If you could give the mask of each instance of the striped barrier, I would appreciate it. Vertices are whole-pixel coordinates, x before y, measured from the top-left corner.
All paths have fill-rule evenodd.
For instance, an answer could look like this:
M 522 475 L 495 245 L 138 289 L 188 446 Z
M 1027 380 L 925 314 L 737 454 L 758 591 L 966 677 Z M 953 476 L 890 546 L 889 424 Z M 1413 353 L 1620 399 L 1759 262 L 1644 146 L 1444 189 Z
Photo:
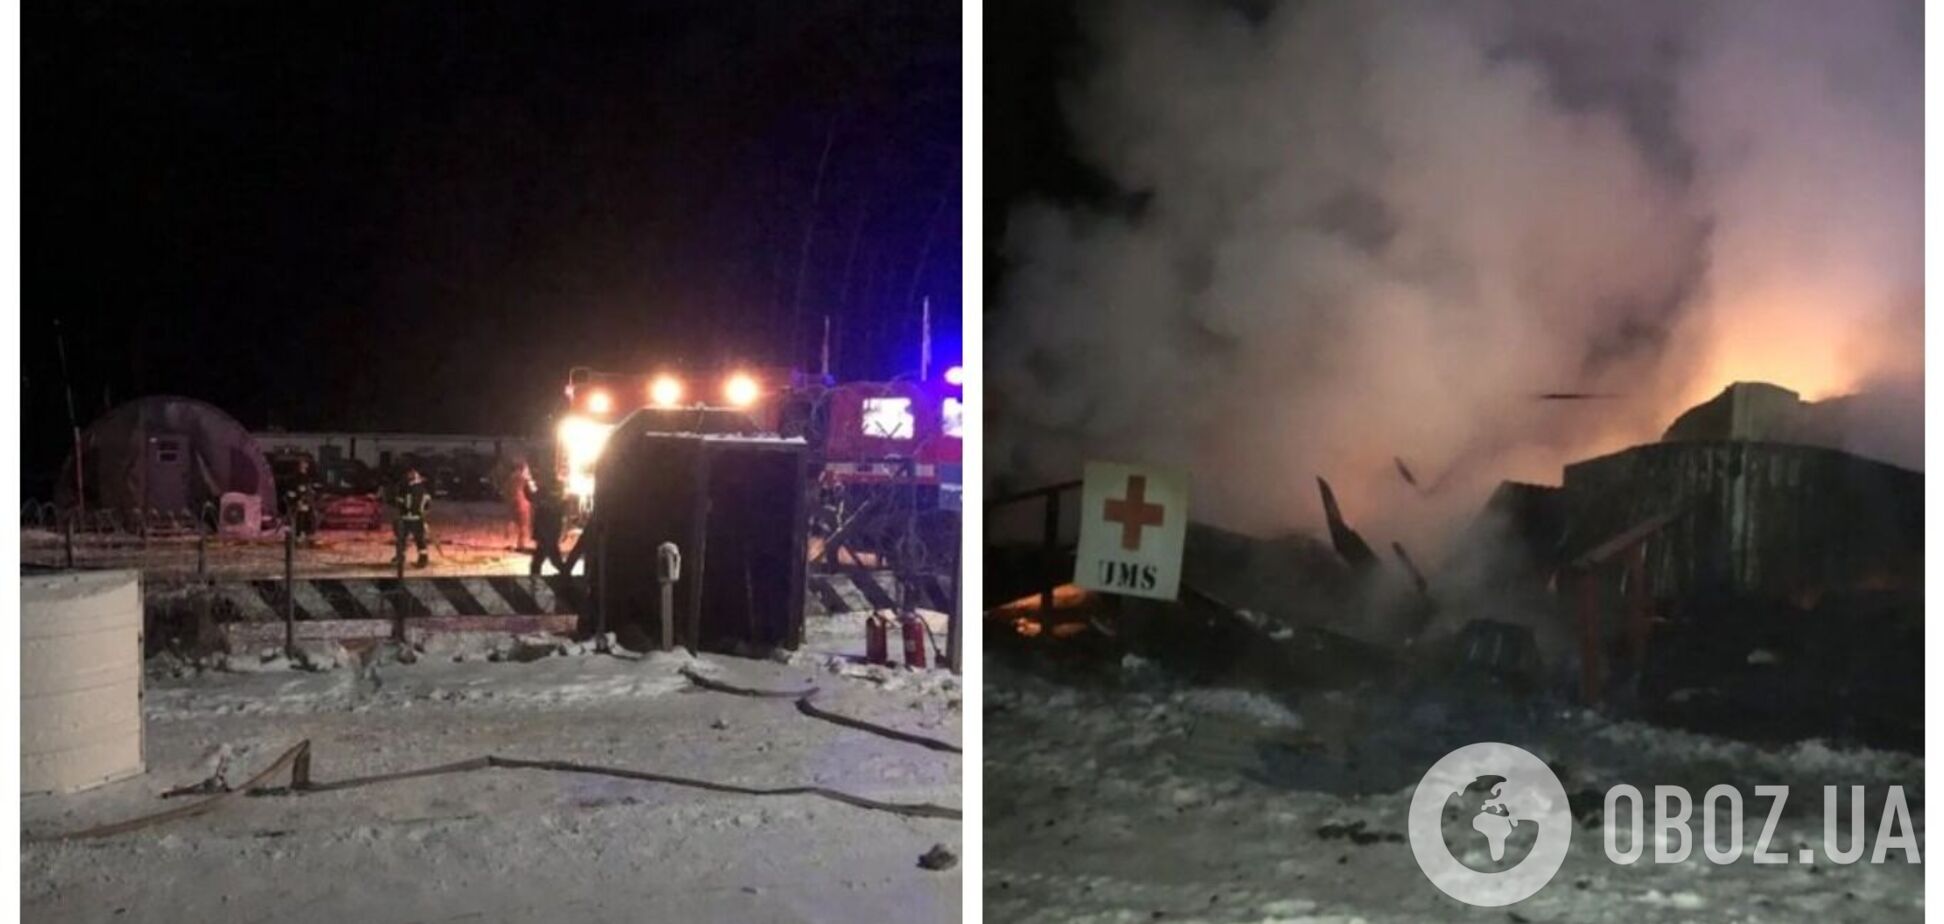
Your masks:
M 586 608 L 586 578 L 560 575 L 533 578 L 503 575 L 464 577 L 301 579 L 289 584 L 289 595 L 297 621 L 357 620 L 388 620 L 396 618 L 459 617 L 575 616 Z M 228 607 L 235 620 L 246 622 L 281 621 L 284 612 L 286 584 L 280 579 L 220 582 L 214 587 L 217 599 Z
M 315 578 L 293 581 L 288 591 L 299 640 L 390 638 L 401 615 L 407 619 L 407 636 L 456 632 L 575 633 L 588 599 L 585 577 L 554 575 L 537 578 L 499 575 L 491 576 L 407 578 Z M 286 584 L 279 579 L 216 582 L 213 590 L 232 649 L 282 644 Z M 882 571 L 811 573 L 806 582 L 806 616 L 817 617 L 897 608 L 899 587 L 895 574 Z M 911 586 L 913 606 L 935 610 L 949 609 L 950 585 L 941 575 L 923 575 Z
M 429 636 L 449 633 L 574 634 L 586 602 L 585 578 L 557 575 L 535 578 L 502 575 L 465 577 L 301 579 L 288 586 L 297 641 L 332 640 L 345 643 L 391 638 L 399 628 L 398 616 L 408 617 L 403 627 L 407 640 L 418 644 Z M 281 579 L 221 582 L 213 587 L 218 604 L 229 611 L 222 632 L 230 651 L 282 646 L 285 635 L 283 619 L 286 585 Z
M 863 612 L 897 608 L 900 589 L 896 576 L 892 571 L 858 571 L 809 573 L 806 585 L 806 614 L 811 617 Z M 910 589 L 915 607 L 940 611 L 949 611 L 952 595 L 951 584 L 943 575 L 923 574 L 916 579 Z

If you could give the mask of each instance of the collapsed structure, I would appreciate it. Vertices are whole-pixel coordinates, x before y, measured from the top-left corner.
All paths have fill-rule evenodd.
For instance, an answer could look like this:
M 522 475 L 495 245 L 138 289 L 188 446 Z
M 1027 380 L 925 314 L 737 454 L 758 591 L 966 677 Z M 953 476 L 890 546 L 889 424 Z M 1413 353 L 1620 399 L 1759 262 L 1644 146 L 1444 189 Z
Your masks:
M 1659 441 L 1566 466 L 1559 488 L 1508 484 L 1495 493 L 1479 526 L 1516 553 L 1481 590 L 1487 594 L 1543 580 L 1554 593 L 1553 619 L 1569 618 L 1580 697 L 1593 704 L 1614 700 L 1669 720 L 1787 735 L 1798 726 L 1892 742 L 1915 742 L 1921 734 L 1922 474 L 1844 450 L 1846 402 L 1809 404 L 1789 390 L 1762 383 L 1739 383 L 1680 416 Z
M 1192 677 L 1219 682 L 1326 688 L 1385 680 L 1559 697 L 1620 714 L 1753 738 L 1838 737 L 1903 748 L 1921 742 L 1923 475 L 1847 449 L 1855 398 L 1809 404 L 1777 385 L 1739 383 L 1677 418 L 1660 440 L 1565 466 L 1559 485 L 1502 482 L 1436 573 L 1424 574 L 1399 542 L 1365 541 L 1319 478 L 1328 539 L 1299 534 L 1264 540 L 1191 524 L 1179 603 L 1114 600 L 1116 646 L 1168 661 Z

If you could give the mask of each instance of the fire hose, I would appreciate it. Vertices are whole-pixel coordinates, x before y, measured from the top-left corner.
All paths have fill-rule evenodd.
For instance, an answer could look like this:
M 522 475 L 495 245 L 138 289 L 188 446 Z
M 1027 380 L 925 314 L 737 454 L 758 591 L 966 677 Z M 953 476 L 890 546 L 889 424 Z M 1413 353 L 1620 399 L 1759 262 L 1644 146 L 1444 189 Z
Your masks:
M 763 690 L 741 687 L 708 678 L 688 667 L 680 672 L 693 683 L 702 688 L 734 695 L 763 698 L 794 698 L 797 710 L 802 714 L 839 725 L 943 752 L 962 753 L 961 747 L 942 740 L 902 731 L 818 708 L 810 701 L 820 690 L 815 685 L 801 691 L 781 691 Z
M 930 803 L 894 803 L 872 799 L 821 786 L 754 787 L 651 772 L 551 760 L 533 760 L 490 755 L 432 767 L 330 782 L 313 781 L 310 777 L 311 742 L 306 738 L 279 756 L 272 764 L 237 787 L 179 808 L 64 834 L 26 836 L 26 842 L 39 843 L 108 837 L 206 813 L 238 794 L 254 792 L 263 795 L 283 795 L 335 791 L 394 781 L 493 768 L 546 770 L 610 776 L 741 795 L 764 796 L 812 795 L 861 808 L 907 816 L 962 820 L 962 810 Z M 288 787 L 271 787 L 264 784 L 287 766 L 291 770 L 291 781 Z

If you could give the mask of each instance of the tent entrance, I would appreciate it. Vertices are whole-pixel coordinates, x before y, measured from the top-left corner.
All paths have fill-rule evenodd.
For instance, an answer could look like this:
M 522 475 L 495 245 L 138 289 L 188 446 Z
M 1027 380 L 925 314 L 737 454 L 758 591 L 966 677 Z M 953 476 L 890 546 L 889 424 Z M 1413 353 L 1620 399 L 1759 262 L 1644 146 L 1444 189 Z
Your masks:
M 171 511 L 183 510 L 191 507 L 188 491 L 190 480 L 188 442 L 180 436 L 171 434 L 151 436 L 145 467 L 145 503 L 149 509 Z

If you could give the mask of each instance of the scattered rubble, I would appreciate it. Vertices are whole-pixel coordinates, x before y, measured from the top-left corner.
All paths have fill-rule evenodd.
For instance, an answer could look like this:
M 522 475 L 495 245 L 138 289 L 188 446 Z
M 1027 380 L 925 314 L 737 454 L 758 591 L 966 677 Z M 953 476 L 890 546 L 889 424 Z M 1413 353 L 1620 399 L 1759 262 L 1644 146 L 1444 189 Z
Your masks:
M 959 864 L 959 856 L 941 843 L 932 846 L 927 852 L 920 856 L 918 863 L 919 867 L 928 870 L 939 871 L 952 869 Z

